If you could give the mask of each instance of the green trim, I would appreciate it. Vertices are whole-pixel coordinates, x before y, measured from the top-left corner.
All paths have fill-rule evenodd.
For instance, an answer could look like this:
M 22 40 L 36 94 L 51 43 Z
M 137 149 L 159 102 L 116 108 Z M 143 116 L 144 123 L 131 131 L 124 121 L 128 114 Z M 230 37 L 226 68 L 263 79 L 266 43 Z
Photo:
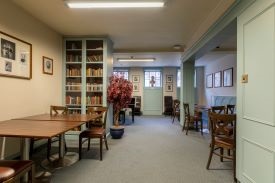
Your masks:
M 182 62 L 185 62 L 194 57 L 197 52 L 204 46 L 221 31 L 228 25 L 238 16 L 247 8 L 253 3 L 257 0 L 237 0 L 232 6 L 217 22 L 213 24 L 205 34 L 189 49 L 185 52 L 183 54 L 181 60 L 182 58 Z

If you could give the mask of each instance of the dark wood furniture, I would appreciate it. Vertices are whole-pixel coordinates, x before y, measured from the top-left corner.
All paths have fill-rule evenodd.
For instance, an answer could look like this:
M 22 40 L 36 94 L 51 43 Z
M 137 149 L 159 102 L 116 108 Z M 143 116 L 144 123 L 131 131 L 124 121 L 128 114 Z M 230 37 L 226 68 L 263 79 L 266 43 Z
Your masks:
M 82 145 L 84 141 L 82 141 L 83 138 L 87 138 L 88 140 L 88 151 L 90 148 L 90 139 L 95 138 L 99 139 L 100 141 L 100 160 L 102 160 L 102 148 L 103 140 L 104 140 L 106 148 L 108 151 L 108 146 L 107 142 L 106 131 L 105 132 L 106 124 L 107 112 L 108 108 L 106 107 L 90 107 L 89 106 L 87 114 L 92 114 L 96 113 L 96 114 L 100 115 L 100 117 L 95 119 L 96 120 L 91 121 L 91 124 L 89 125 L 89 129 L 86 130 L 80 133 L 79 138 L 79 160 L 81 160 L 82 156 L 81 157 L 82 151 Z
M 235 112 L 235 105 L 229 105 L 229 103 L 226 107 L 226 114 L 234 114 Z
M 25 160 L 0 160 L 0 182 L 7 183 L 12 183 L 19 182 L 22 177 L 27 173 L 28 173 L 28 182 L 31 183 L 35 182 L 34 177 L 34 165 L 33 161 Z
M 210 147 L 211 147 L 207 164 L 206 168 L 209 169 L 213 154 L 219 156 L 221 161 L 223 161 L 223 158 L 229 159 L 233 160 L 234 178 L 235 176 L 235 131 L 233 134 L 228 130 L 228 126 L 231 126 L 232 122 L 235 126 L 236 119 L 236 115 L 234 114 L 219 114 L 211 112 L 208 113 L 209 117 L 211 129 L 211 143 Z M 224 155 L 224 148 L 233 152 L 232 156 L 228 155 L 230 154 Z
M 176 98 L 173 102 L 173 108 L 172 119 L 172 123 L 174 123 L 175 116 L 176 117 L 177 117 L 179 121 L 180 113 L 180 101 L 177 99 Z
M 195 125 L 197 130 L 198 130 L 198 122 L 200 122 L 200 128 L 202 136 L 203 134 L 203 128 L 202 115 L 201 117 L 202 113 L 200 112 L 196 112 L 196 110 L 194 116 L 191 116 L 190 112 L 189 105 L 188 103 L 184 103 L 183 105 L 184 109 L 184 116 L 185 114 L 184 122 L 182 130 L 183 132 L 185 128 L 186 130 L 186 135 L 188 135 L 188 131 L 191 123 L 194 127 Z
M 224 106 L 211 106 L 211 111 L 215 113 L 221 114 L 225 114 L 226 112 L 226 107 Z
M 64 115 L 68 113 L 68 108 L 65 106 L 50 106 L 50 115 L 56 115 L 60 114 Z M 47 146 L 47 158 L 50 159 L 51 153 L 51 144 L 55 142 L 60 141 L 61 136 L 57 136 L 59 137 L 56 137 L 48 139 Z M 33 153 L 34 143 L 35 141 L 40 140 L 42 139 L 36 138 L 31 138 L 30 147 L 30 155 L 31 157 Z M 67 148 L 65 144 L 65 151 L 67 151 Z M 59 154 L 60 152 L 60 147 L 59 149 Z
M 134 101 L 134 115 L 136 115 L 140 116 L 142 114 L 141 107 L 141 96 L 133 96 L 132 98 L 136 99 Z
M 173 111 L 173 97 L 171 96 L 164 96 L 164 113 L 162 114 L 167 115 L 172 115 Z

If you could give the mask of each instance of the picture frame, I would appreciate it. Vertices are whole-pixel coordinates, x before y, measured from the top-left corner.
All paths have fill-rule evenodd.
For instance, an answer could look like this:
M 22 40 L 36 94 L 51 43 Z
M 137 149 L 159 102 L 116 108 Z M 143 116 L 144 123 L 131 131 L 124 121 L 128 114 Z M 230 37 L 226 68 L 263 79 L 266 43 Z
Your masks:
M 221 87 L 222 85 L 222 72 L 220 71 L 215 73 L 214 74 L 214 87 L 217 88 Z
M 135 83 L 139 83 L 140 81 L 140 76 L 138 75 L 133 75 L 132 78 L 132 82 Z
M 138 92 L 139 90 L 139 83 L 133 83 L 133 92 Z
M 223 86 L 226 87 L 232 87 L 233 85 L 233 68 L 229 68 L 224 70 L 223 71 Z
M 206 76 L 206 88 L 213 88 L 213 74 L 209 74 L 207 75 Z
M 173 92 L 173 84 L 167 83 L 165 86 L 165 91 L 168 92 Z
M 173 75 L 166 75 L 166 82 L 168 83 L 172 83 L 173 81 Z
M 0 32 L 0 47 L 1 51 L 0 56 L 0 76 L 17 78 L 30 80 L 32 77 L 32 44 L 13 36 L 8 34 L 1 31 Z
M 53 75 L 53 59 L 52 59 L 48 57 L 43 56 L 42 58 L 43 62 L 42 60 L 43 69 L 43 73 L 46 74 Z

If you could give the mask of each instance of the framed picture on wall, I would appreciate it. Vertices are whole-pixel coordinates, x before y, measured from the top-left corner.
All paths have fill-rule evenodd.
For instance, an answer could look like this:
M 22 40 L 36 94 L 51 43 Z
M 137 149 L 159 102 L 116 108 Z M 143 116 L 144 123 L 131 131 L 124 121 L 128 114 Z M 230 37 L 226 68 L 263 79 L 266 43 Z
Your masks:
M 173 92 L 173 84 L 167 83 L 165 87 L 165 91 L 168 92 Z
M 223 71 L 223 86 L 226 87 L 232 87 L 233 85 L 233 68 L 230 68 Z
M 213 74 L 209 74 L 207 75 L 206 76 L 206 88 L 213 88 Z
M 53 59 L 43 56 L 43 64 L 42 62 L 43 66 L 43 73 L 46 74 L 53 75 Z
M 140 76 L 138 75 L 133 75 L 132 78 L 132 82 L 135 83 L 139 83 L 140 81 Z
M 32 44 L 31 44 L 20 39 L 0 31 L 0 47 L 1 51 L 0 56 L 0 76 L 11 77 L 25 79 L 31 79 L 32 75 Z
M 166 82 L 168 83 L 172 83 L 173 81 L 173 75 L 166 75 Z
M 214 73 L 214 87 L 217 88 L 222 86 L 222 82 L 221 84 L 222 80 L 221 81 L 222 77 L 221 79 L 222 75 L 221 71 Z
M 133 83 L 133 92 L 138 92 L 139 90 L 139 83 Z

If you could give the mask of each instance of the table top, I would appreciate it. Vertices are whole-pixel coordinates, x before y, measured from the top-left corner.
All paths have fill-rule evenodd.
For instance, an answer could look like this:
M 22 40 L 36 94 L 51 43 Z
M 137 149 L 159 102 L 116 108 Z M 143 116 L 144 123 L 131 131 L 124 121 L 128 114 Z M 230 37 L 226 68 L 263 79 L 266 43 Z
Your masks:
M 80 122 L 58 121 L 60 122 L 54 121 L 47 121 L 25 120 L 9 120 L 5 121 L 1 121 L 0 124 L 0 136 L 13 137 L 34 138 L 51 138 L 58 135 L 77 127 L 86 123 L 84 122 L 78 121 Z
M 14 120 L 27 120 L 44 121 L 61 121 L 78 122 L 86 122 L 90 121 L 99 117 L 101 117 L 101 115 L 95 114 L 65 114 L 67 115 L 61 114 L 54 115 L 46 114 L 38 114 L 40 115 L 36 115 L 25 117 L 13 119 Z

